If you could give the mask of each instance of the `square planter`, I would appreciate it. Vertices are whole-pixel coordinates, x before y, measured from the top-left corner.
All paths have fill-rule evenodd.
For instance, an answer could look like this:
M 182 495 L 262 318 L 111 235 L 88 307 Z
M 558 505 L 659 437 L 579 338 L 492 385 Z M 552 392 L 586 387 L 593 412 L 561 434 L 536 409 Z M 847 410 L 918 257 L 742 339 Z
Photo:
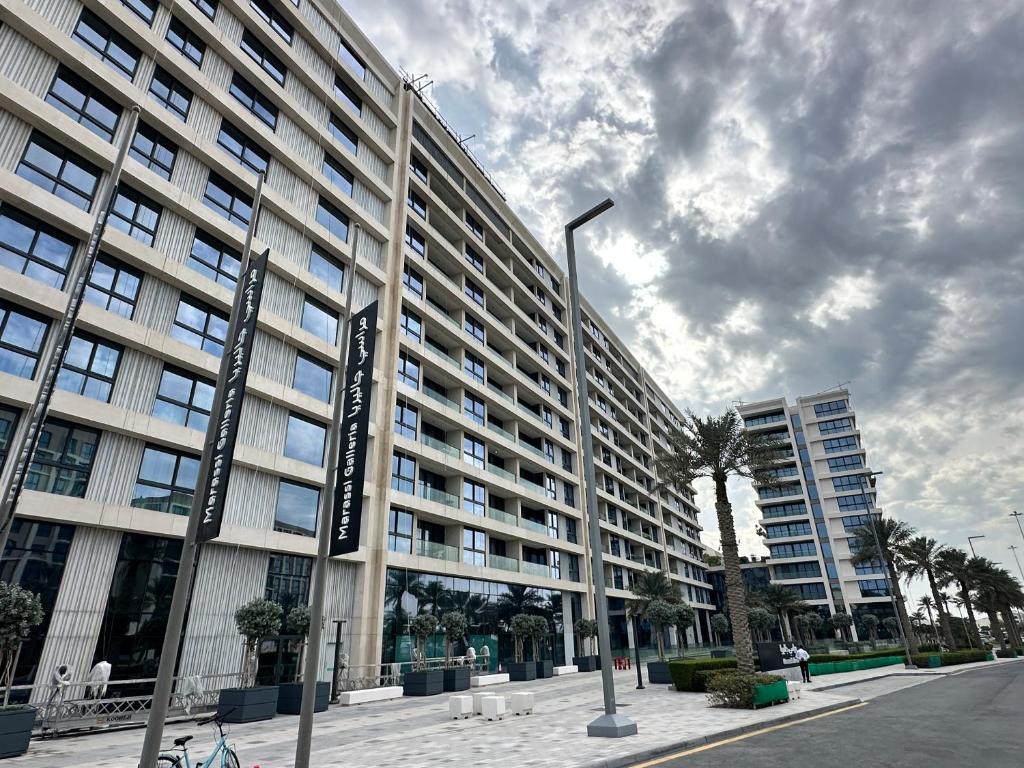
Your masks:
M 536 679 L 536 675 L 537 669 L 536 662 L 528 662 L 516 663 L 514 662 L 507 665 L 507 670 L 510 676 L 510 681 L 531 681 Z
M 647 671 L 648 679 L 651 684 L 671 684 L 672 680 L 669 668 L 669 662 L 653 661 L 647 663 Z
M 781 680 L 772 683 L 754 686 L 754 699 L 753 703 L 755 708 L 772 704 L 788 702 L 789 698 L 788 693 L 788 688 L 785 680 Z
M 471 684 L 470 677 L 471 670 L 470 667 L 455 667 L 443 670 L 443 690 L 446 692 L 454 692 L 468 690 Z
M 988 651 L 986 657 L 986 661 L 994 661 L 995 659 L 994 653 L 992 651 Z
M 444 669 L 432 669 L 408 672 L 403 675 L 403 696 L 429 696 L 442 694 L 444 690 Z
M 590 672 L 598 670 L 598 656 L 578 656 L 572 658 L 572 664 L 577 666 L 579 672 Z
M 853 663 L 849 661 L 844 661 L 840 662 L 835 662 L 835 671 L 838 673 L 849 672 L 853 671 Z
M 820 665 L 821 668 L 819 674 L 825 675 L 832 674 L 836 672 L 836 662 L 827 662 Z
M 536 666 L 536 679 L 544 679 L 553 677 L 553 662 L 550 660 L 540 661 L 534 662 Z
M 6 708 L 0 708 L 0 759 L 20 755 L 27 751 L 36 714 L 36 709 L 32 707 L 13 706 Z
M 217 713 L 223 717 L 223 721 L 229 723 L 244 723 L 271 719 L 277 714 L 278 692 L 278 686 L 258 686 L 253 688 L 242 688 L 222 689 L 219 696 Z
M 927 664 L 928 668 L 934 668 L 941 667 L 942 665 L 941 657 L 938 655 L 929 655 Z
M 283 683 L 278 686 L 279 690 L 276 713 L 298 715 L 301 711 L 301 704 L 303 683 Z M 316 685 L 314 712 L 322 712 L 328 709 L 331 683 L 318 681 Z

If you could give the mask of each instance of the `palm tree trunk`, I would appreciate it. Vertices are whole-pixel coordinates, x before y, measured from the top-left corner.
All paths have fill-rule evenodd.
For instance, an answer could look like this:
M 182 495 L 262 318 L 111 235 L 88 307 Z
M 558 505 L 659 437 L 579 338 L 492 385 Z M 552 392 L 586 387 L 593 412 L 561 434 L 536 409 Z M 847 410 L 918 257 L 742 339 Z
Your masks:
M 1004 625 L 1006 628 L 1009 641 L 1014 650 L 1021 650 L 1021 639 L 1016 626 L 1010 606 L 1004 603 L 1001 609 Z
M 983 645 L 971 602 L 968 588 L 963 582 L 959 582 L 960 590 L 960 595 L 965 607 L 968 620 L 969 627 L 975 647 L 983 649 Z
M 1002 632 L 1000 623 L 998 613 L 994 606 L 986 610 L 990 623 L 990 634 L 992 635 L 994 648 L 996 643 L 998 643 Z
M 733 640 L 738 672 L 754 674 L 754 662 L 745 594 L 745 588 L 740 569 L 738 550 L 731 504 L 728 499 L 725 477 L 715 479 L 716 491 L 716 512 L 719 526 L 726 582 L 726 595 L 732 627 Z
M 911 654 L 914 655 L 919 653 L 919 646 L 916 636 L 911 629 L 909 618 L 907 614 L 904 599 L 895 568 L 891 560 L 887 557 L 886 559 L 890 576 L 890 580 L 896 601 L 896 606 L 901 627 L 907 641 Z
M 790 636 L 788 630 L 788 618 L 785 611 L 779 611 L 778 615 L 782 637 L 784 642 L 790 642 Z
M 939 590 L 933 572 L 929 569 L 926 573 L 932 597 L 939 615 L 940 624 L 948 649 L 957 649 L 957 644 L 953 635 L 948 614 L 944 608 L 944 604 L 940 596 Z

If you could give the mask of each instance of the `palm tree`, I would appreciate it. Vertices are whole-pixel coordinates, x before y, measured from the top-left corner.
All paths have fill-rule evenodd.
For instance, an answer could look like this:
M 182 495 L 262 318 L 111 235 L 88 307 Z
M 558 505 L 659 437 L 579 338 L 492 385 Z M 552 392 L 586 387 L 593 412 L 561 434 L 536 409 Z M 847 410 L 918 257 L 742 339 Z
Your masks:
M 932 610 L 938 605 L 931 596 L 926 595 L 919 598 L 918 605 L 927 612 L 928 620 L 933 635 L 938 636 L 934 623 Z M 952 638 L 952 632 L 950 628 L 946 637 L 946 642 L 950 648 L 955 647 L 950 642 Z M 948 619 L 947 626 L 948 628 Z
M 898 574 L 903 564 L 902 553 L 916 531 L 906 523 L 890 518 L 882 518 L 873 514 L 866 525 L 857 528 L 853 531 L 849 544 L 852 555 L 851 560 L 854 565 L 871 563 L 875 561 L 881 561 L 888 572 L 890 585 L 895 600 L 899 623 L 903 633 L 907 640 L 911 654 L 918 654 L 918 644 L 915 636 L 911 631 Z
M 435 616 L 439 616 L 450 604 L 451 596 L 441 579 L 434 579 L 426 584 L 423 588 L 419 596 L 421 612 L 427 612 Z
M 779 480 L 770 473 L 771 467 L 785 446 L 782 442 L 744 431 L 739 414 L 731 409 L 720 416 L 699 417 L 688 411 L 679 427 L 670 428 L 668 439 L 670 450 L 657 456 L 656 467 L 662 483 L 688 495 L 693 481 L 704 476 L 714 482 L 717 515 L 725 574 L 727 607 L 731 622 L 738 671 L 750 674 L 754 673 L 754 661 L 743 581 L 740 568 L 735 526 L 726 485 L 730 476 L 747 477 L 764 486 L 776 487 Z
M 963 550 L 950 548 L 939 553 L 936 560 L 939 567 L 937 577 L 942 585 L 955 584 L 957 588 L 959 600 L 966 611 L 970 636 L 974 647 L 981 648 L 982 644 L 970 599 L 970 591 L 974 586 L 975 573 L 968 565 L 969 558 Z
M 922 535 L 911 539 L 904 548 L 902 555 L 908 580 L 922 576 L 926 578 L 931 592 L 931 599 L 939 615 L 940 625 L 948 648 L 953 649 L 957 647 L 953 636 L 948 614 L 944 609 L 939 594 L 939 555 L 946 549 L 933 539 Z M 934 624 L 931 619 L 931 607 L 928 607 L 929 620 L 934 629 Z
M 501 594 L 497 600 L 497 608 L 499 617 L 508 625 L 513 616 L 524 613 L 535 614 L 539 612 L 544 603 L 543 599 L 535 589 L 520 585 L 510 585 L 507 592 Z
M 1021 645 L 1012 613 L 1012 606 L 1024 603 L 1024 595 L 1016 579 L 1012 577 L 1008 571 L 983 558 L 973 558 L 967 563 L 973 566 L 977 576 L 976 599 L 978 604 L 989 616 L 991 631 L 994 639 L 1000 639 L 999 624 L 999 615 L 1001 612 L 1007 641 L 1016 649 Z
M 758 596 L 765 606 L 774 612 L 778 616 L 784 642 L 789 642 L 793 636 L 789 619 L 791 613 L 803 611 L 808 607 L 796 591 L 790 588 L 774 584 L 770 584 L 758 592 Z
M 678 586 L 672 582 L 665 571 L 643 571 L 634 578 L 631 589 L 634 596 L 627 603 L 627 616 L 649 621 L 653 618 L 649 615 L 652 604 L 658 604 L 656 611 L 660 617 L 664 612 L 660 609 L 664 603 L 673 606 L 681 602 L 681 595 Z M 651 622 L 652 637 L 659 647 L 659 660 L 664 661 L 664 653 L 663 649 L 664 633 L 668 627 L 664 622 Z

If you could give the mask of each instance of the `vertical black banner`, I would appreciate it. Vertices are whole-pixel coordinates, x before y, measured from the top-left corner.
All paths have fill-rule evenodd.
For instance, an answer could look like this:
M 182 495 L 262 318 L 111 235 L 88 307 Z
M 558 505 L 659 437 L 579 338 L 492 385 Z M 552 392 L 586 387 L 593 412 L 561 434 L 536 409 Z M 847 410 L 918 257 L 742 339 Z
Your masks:
M 269 253 L 268 248 L 263 254 L 252 258 L 238 288 L 242 293 L 235 337 L 230 339 L 224 353 L 230 356 L 229 364 L 223 381 L 217 381 L 217 388 L 222 394 L 217 412 L 211 414 L 210 419 L 216 426 L 212 447 L 208 445 L 210 466 L 205 487 L 201 489 L 202 495 L 201 516 L 197 536 L 199 543 L 215 539 L 220 533 L 227 487 L 240 420 L 241 409 L 256 330 L 257 318 L 263 290 Z
M 357 550 L 360 537 L 372 378 L 376 339 L 378 302 L 376 300 L 351 318 L 349 329 L 349 344 L 344 393 L 344 408 L 340 431 L 337 479 L 332 511 L 330 556 L 351 553 Z

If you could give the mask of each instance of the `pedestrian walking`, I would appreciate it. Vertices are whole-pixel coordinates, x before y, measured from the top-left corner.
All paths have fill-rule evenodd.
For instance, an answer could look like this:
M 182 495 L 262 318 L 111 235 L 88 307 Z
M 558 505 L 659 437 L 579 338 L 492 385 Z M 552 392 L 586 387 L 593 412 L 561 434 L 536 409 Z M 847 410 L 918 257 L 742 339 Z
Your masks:
M 802 678 L 802 682 L 807 683 L 811 682 L 809 675 L 809 660 L 810 656 L 802 644 L 799 644 L 795 655 L 800 667 Z

